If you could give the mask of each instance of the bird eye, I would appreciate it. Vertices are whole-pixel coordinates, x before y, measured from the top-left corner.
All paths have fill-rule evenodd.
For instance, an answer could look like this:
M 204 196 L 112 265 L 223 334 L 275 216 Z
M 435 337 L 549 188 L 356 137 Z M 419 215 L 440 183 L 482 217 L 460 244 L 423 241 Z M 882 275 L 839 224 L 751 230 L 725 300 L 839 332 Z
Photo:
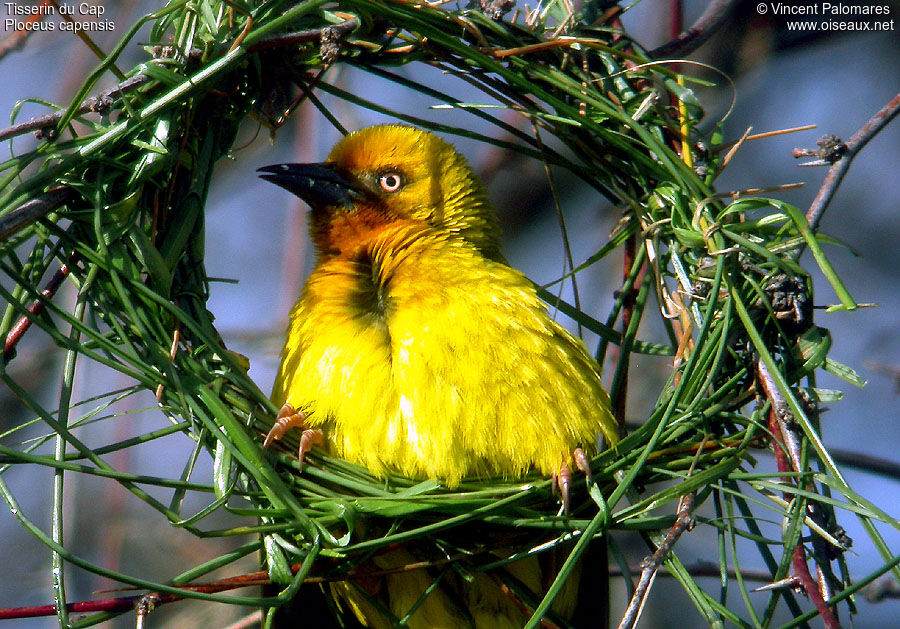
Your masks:
M 403 186 L 403 178 L 399 173 L 393 172 L 388 172 L 381 174 L 378 178 L 378 183 L 384 192 L 389 193 L 397 192 Z

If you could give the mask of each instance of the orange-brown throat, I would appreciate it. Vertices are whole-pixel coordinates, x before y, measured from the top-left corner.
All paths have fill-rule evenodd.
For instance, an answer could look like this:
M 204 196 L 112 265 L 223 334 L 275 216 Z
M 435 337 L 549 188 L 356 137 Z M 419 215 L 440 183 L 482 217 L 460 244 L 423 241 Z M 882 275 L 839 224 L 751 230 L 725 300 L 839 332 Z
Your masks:
M 379 234 L 392 224 L 392 219 L 380 208 L 365 204 L 358 204 L 351 208 L 336 208 L 314 209 L 311 215 L 310 235 L 320 258 L 339 257 L 352 258 L 372 243 Z

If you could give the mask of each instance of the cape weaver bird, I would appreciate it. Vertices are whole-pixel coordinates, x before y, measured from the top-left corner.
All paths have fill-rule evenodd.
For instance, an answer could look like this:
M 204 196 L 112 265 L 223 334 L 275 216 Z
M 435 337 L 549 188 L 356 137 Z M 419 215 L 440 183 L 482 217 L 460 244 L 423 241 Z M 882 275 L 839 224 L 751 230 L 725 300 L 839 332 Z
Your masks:
M 488 475 L 515 477 L 533 469 L 555 477 L 567 506 L 571 463 L 586 471 L 587 456 L 596 453 L 600 434 L 612 445 L 618 436 L 598 367 L 583 345 L 550 317 L 531 282 L 504 262 L 499 249 L 499 229 L 485 188 L 455 148 L 429 132 L 407 126 L 385 124 L 346 135 L 322 164 L 281 164 L 260 168 L 261 176 L 297 195 L 311 206 L 310 231 L 317 262 L 292 313 L 272 399 L 283 408 L 264 445 L 281 438 L 292 428 L 302 428 L 300 460 L 313 444 L 323 443 L 333 455 L 361 464 L 378 476 L 389 470 L 414 478 L 435 478 L 452 488 L 464 477 Z M 489 578 L 478 584 L 461 604 L 442 600 L 440 593 L 429 594 L 410 620 L 410 627 L 518 627 L 529 617 L 508 602 Z M 389 608 L 401 619 L 432 581 L 412 571 L 389 580 Z M 535 566 L 522 561 L 506 568 L 534 591 L 541 591 Z M 361 620 L 369 626 L 391 626 L 368 605 L 344 593 Z M 380 567 L 414 561 L 400 550 L 380 557 Z

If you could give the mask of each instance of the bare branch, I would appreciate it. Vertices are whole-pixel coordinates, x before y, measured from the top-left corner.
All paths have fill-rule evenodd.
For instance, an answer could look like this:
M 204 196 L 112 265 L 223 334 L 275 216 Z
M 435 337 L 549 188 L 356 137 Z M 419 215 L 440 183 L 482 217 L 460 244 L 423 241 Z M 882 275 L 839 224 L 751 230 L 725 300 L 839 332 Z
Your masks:
M 322 28 L 305 30 L 289 33 L 274 35 L 263 39 L 248 47 L 248 51 L 252 52 L 295 45 L 301 43 L 316 41 L 326 41 L 334 37 L 341 38 L 350 33 L 359 26 L 359 19 L 354 17 L 338 24 Z
M 705 11 L 691 27 L 679 34 L 676 38 L 649 52 L 648 56 L 653 59 L 679 57 L 689 54 L 698 48 L 714 34 L 722 25 L 733 7 L 737 4 L 737 0 L 712 0 Z
M 868 602 L 872 603 L 876 603 L 891 599 L 900 599 L 900 587 L 893 578 L 887 577 L 866 586 L 862 591 L 863 595 Z
M 37 22 L 43 20 L 47 13 L 43 11 L 38 11 L 24 18 L 20 28 L 14 31 L 0 42 L 0 59 L 12 52 L 23 47 L 26 41 L 32 34 L 39 30 L 31 27 Z M 43 7 L 51 5 L 49 0 L 42 0 L 39 6 Z
M 790 468 L 782 469 L 779 461 L 779 471 L 786 472 L 801 472 L 803 468 L 801 462 L 801 436 L 793 426 L 788 426 L 787 421 L 792 415 L 787 402 L 778 387 L 764 361 L 760 359 L 757 365 L 757 371 L 764 395 L 770 400 L 772 407 L 770 414 L 770 420 L 775 422 L 780 434 L 782 444 L 774 444 L 774 448 L 778 450 L 778 445 L 783 445 L 790 459 Z M 780 459 L 776 450 L 776 462 Z
M 155 607 L 186 598 L 173 593 L 148 593 L 68 603 L 67 608 L 70 613 L 111 612 L 121 612 L 136 608 L 147 609 L 150 603 Z M 180 586 L 182 589 L 204 593 L 215 593 L 245 587 L 271 584 L 267 572 L 259 571 L 206 583 Z M 347 579 L 381 576 L 445 565 L 461 558 L 462 554 L 437 561 L 421 561 L 389 569 L 376 571 L 363 570 L 356 574 L 351 573 L 343 577 L 326 577 L 316 576 L 308 577 L 304 580 L 304 584 L 317 584 L 341 581 Z M 55 615 L 56 609 L 54 605 L 37 606 L 0 609 L 0 620 L 48 616 Z M 698 577 L 721 578 L 721 568 L 716 562 L 699 562 L 687 570 L 693 576 Z M 771 574 L 765 571 L 752 571 L 742 570 L 741 575 L 745 580 L 765 582 L 771 579 Z M 617 577 L 625 576 L 619 567 L 612 566 L 609 571 L 610 576 Z M 294 574 L 303 564 L 293 564 L 290 568 Z M 734 569 L 729 568 L 727 572 L 733 578 L 736 574 Z M 671 577 L 670 573 L 663 571 L 658 576 Z M 631 569 L 630 574 L 639 571 L 636 567 Z
M 81 115 L 90 112 L 102 112 L 112 106 L 114 99 L 150 81 L 150 77 L 146 75 L 137 75 L 120 83 L 111 89 L 88 98 L 82 103 L 76 111 L 76 115 Z M 30 132 L 53 128 L 66 111 L 61 110 L 56 112 L 25 121 L 0 130 L 0 141 Z
M 41 292 L 42 299 L 36 299 L 26 308 L 30 315 L 23 315 L 13 326 L 7 334 L 4 343 L 3 362 L 8 363 L 15 355 L 18 343 L 31 326 L 33 319 L 45 309 L 45 301 L 53 298 L 75 264 L 76 254 L 72 253 L 68 264 L 63 264 L 54 274 Z
M 831 167 L 822 184 L 806 215 L 811 228 L 816 231 L 821 218 L 848 170 L 853 159 L 860 150 L 885 126 L 900 112 L 900 93 L 880 110 L 846 142 L 846 151 L 840 160 Z
M 645 600 L 653 580 L 666 557 L 679 538 L 691 525 L 693 521 L 692 514 L 695 494 L 691 493 L 682 497 L 676 520 L 655 552 L 643 564 L 640 579 L 622 619 L 618 625 L 618 629 L 628 629 L 635 627 Z
M 67 186 L 61 186 L 52 189 L 38 198 L 31 200 L 0 218 L 0 243 L 36 220 L 50 213 L 74 197 L 74 190 Z

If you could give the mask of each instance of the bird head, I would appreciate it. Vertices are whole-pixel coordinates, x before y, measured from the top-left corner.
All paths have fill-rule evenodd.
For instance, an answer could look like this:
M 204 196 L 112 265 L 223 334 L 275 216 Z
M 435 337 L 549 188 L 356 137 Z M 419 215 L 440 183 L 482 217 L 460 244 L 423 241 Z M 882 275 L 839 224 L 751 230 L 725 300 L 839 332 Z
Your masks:
M 483 186 L 466 161 L 451 145 L 429 132 L 404 125 L 383 125 L 366 128 L 348 135 L 335 146 L 325 162 L 316 164 L 281 164 L 260 168 L 261 177 L 290 191 L 308 203 L 312 209 L 311 232 L 319 252 L 336 251 L 335 233 L 350 224 L 356 229 L 376 230 L 398 222 L 417 223 L 452 237 L 462 238 L 490 258 L 499 258 L 499 231 L 493 209 Z

